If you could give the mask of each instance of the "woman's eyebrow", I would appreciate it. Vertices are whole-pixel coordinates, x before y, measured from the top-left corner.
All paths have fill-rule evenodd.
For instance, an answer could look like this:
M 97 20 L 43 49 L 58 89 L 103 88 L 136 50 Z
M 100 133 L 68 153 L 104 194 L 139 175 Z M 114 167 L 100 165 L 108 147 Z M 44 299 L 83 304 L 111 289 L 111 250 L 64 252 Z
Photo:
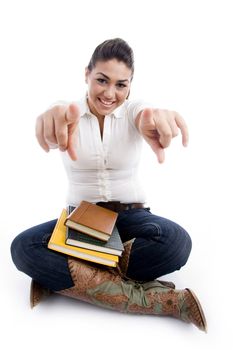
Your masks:
M 111 79 L 108 77 L 108 76 L 101 72 L 97 72 L 96 74 L 100 74 L 105 78 L 109 80 Z M 119 80 L 117 81 L 121 83 L 124 82 L 129 82 L 129 79 L 124 79 L 123 80 Z

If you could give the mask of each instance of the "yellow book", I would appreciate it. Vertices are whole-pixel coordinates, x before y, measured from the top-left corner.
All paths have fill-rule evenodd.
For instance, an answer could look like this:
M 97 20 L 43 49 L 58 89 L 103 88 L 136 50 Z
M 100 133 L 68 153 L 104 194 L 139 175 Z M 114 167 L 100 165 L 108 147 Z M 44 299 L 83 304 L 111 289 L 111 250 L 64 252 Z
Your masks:
M 103 253 L 87 249 L 77 247 L 68 245 L 65 243 L 66 235 L 66 230 L 65 221 L 67 217 L 67 213 L 66 209 L 63 209 L 59 219 L 58 219 L 55 227 L 50 239 L 48 243 L 48 248 L 62 253 L 93 262 L 109 266 L 114 267 L 116 266 L 118 261 L 119 261 L 119 257 L 111 254 Z

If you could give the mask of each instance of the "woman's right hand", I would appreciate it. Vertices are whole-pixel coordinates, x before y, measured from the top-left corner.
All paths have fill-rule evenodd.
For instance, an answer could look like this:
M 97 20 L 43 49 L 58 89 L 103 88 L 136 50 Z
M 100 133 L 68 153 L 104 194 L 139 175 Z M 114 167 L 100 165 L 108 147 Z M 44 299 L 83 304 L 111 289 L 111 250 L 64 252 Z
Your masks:
M 57 105 L 48 110 L 44 113 L 39 116 L 36 121 L 36 136 L 39 143 L 42 148 L 47 152 L 51 149 L 58 148 L 62 151 L 67 151 L 69 155 L 72 160 L 77 160 L 76 146 L 77 134 L 77 127 L 80 117 L 80 113 L 77 104 L 72 103 L 67 105 Z

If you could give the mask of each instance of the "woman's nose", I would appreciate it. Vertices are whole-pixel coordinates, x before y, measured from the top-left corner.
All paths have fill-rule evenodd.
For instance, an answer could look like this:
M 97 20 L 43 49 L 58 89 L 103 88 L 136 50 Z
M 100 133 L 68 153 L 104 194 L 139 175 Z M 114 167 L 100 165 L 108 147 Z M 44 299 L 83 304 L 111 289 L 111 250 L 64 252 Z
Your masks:
M 106 88 L 104 92 L 104 96 L 108 99 L 113 99 L 115 96 L 115 87 L 113 86 L 110 86 L 106 87 Z

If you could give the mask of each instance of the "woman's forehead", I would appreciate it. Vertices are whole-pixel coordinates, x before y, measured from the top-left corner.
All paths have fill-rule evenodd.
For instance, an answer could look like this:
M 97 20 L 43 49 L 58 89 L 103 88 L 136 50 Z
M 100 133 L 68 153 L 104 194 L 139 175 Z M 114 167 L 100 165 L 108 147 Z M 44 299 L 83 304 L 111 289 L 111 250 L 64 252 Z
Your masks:
M 104 61 L 98 61 L 92 71 L 95 75 L 97 74 L 101 74 L 110 79 L 117 80 L 131 80 L 132 74 L 132 72 L 130 68 L 128 68 L 124 62 L 116 60 L 117 59 L 110 59 L 112 60 Z

